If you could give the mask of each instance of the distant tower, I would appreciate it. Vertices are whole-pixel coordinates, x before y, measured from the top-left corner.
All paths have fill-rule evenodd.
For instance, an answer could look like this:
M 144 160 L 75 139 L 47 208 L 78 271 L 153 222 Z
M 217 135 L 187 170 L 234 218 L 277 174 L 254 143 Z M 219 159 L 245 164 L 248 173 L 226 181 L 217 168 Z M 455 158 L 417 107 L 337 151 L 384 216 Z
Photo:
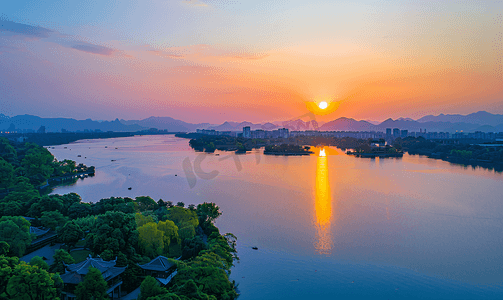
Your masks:
M 247 127 L 243 127 L 243 137 L 246 138 L 251 138 L 251 130 L 250 126 L 245 126 Z
M 41 126 L 38 130 L 37 133 L 45 133 L 46 131 L 46 130 L 45 126 Z
M 395 138 L 400 137 L 400 129 L 398 128 L 394 128 L 393 131 L 393 137 Z
M 390 128 L 386 128 L 386 135 L 387 137 L 391 137 L 392 133 L 392 129 Z

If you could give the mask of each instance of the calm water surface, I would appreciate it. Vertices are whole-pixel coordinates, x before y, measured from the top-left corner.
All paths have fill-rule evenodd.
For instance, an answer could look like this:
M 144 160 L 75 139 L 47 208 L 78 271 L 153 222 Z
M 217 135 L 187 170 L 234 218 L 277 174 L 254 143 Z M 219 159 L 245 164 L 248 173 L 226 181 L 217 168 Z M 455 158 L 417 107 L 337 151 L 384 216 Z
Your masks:
M 87 202 L 95 202 L 103 198 L 148 195 L 157 200 L 183 201 L 186 205 L 214 201 L 224 213 L 216 222 L 222 233 L 231 232 L 237 236 L 240 261 L 233 270 L 231 277 L 239 283 L 241 299 L 503 299 L 503 174 L 488 170 L 461 166 L 423 157 L 406 155 L 401 159 L 371 159 L 351 157 L 334 148 L 324 148 L 326 156 L 319 156 L 320 149 L 316 149 L 316 155 L 301 157 L 265 156 L 258 150 L 243 156 L 217 151 L 219 155 L 195 153 L 188 145 L 188 140 L 167 136 L 142 136 L 101 140 L 85 140 L 67 145 L 56 146 L 50 150 L 58 160 L 69 159 L 96 166 L 96 177 L 79 180 L 75 185 L 58 187 L 52 193 L 76 192 Z M 251 250 L 254 245 L 260 250 Z

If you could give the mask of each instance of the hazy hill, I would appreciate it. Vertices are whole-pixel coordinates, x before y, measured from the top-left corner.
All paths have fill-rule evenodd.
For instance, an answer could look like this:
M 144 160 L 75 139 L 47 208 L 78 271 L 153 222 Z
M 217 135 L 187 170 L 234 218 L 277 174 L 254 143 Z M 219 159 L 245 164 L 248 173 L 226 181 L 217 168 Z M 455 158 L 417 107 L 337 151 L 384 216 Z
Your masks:
M 160 130 L 167 130 L 170 132 L 191 132 L 197 129 L 204 129 L 211 125 L 208 123 L 193 124 L 189 123 L 169 117 L 153 117 L 153 116 L 146 119 L 140 120 L 120 120 L 122 124 L 129 125 L 133 125 L 135 124 L 145 128 L 156 128 Z
M 313 130 L 319 126 L 319 130 L 326 131 L 384 131 L 388 128 L 398 128 L 402 130 L 416 131 L 425 130 L 429 132 L 451 132 L 460 131 L 471 132 L 475 131 L 494 132 L 503 132 L 503 115 L 493 114 L 483 111 L 467 115 L 450 115 L 426 116 L 417 120 L 408 118 L 388 119 L 380 123 L 371 122 L 363 120 L 359 121 L 351 118 L 342 117 L 324 124 L 317 124 L 316 121 L 290 120 L 282 122 L 256 124 L 249 122 L 225 122 L 219 125 L 213 125 L 206 123 L 193 124 L 169 117 L 151 117 L 141 120 L 94 121 L 90 119 L 78 120 L 67 118 L 45 118 L 29 115 L 19 115 L 11 118 L 0 113 L 0 130 L 11 130 L 13 125 L 17 130 L 28 129 L 36 131 L 42 126 L 46 126 L 46 132 L 60 132 L 62 128 L 71 131 L 96 130 L 122 132 L 134 132 L 151 128 L 173 132 L 192 132 L 198 129 L 214 129 L 218 131 L 242 131 L 243 127 L 250 126 L 252 130 L 262 129 L 269 130 L 285 127 L 292 131 Z
M 0 114 L 0 123 L 9 119 L 9 117 L 3 114 Z
M 335 120 L 326 123 L 320 127 L 320 130 L 325 131 L 379 131 L 379 127 L 366 121 L 359 121 L 349 118 L 342 117 Z
M 503 132 L 503 123 L 498 123 L 495 125 L 482 124 L 484 119 L 490 120 L 486 122 L 496 123 L 502 115 L 495 115 L 485 112 L 479 112 L 468 116 L 456 115 L 450 115 L 430 116 L 422 118 L 422 122 L 407 118 L 401 118 L 394 120 L 390 118 L 379 124 L 373 124 L 367 121 L 359 121 L 349 118 L 342 117 L 326 123 L 319 129 L 323 131 L 379 131 L 383 132 L 388 128 L 398 128 L 402 130 L 407 130 L 417 132 L 426 130 L 428 132 L 454 132 L 458 131 L 471 132 L 475 131 L 494 132 Z M 467 120 L 467 122 L 452 122 L 456 120 Z M 453 120 L 451 121 L 444 121 L 447 119 Z
M 279 127 L 271 123 L 259 124 L 261 123 L 255 124 L 247 121 L 239 123 L 237 122 L 224 122 L 223 124 L 216 126 L 209 127 L 209 129 L 213 129 L 219 131 L 242 131 L 242 127 L 250 126 L 251 130 L 263 129 L 264 130 L 273 130 Z
M 282 126 L 281 127 L 289 129 L 291 131 L 296 131 L 313 130 L 317 129 L 317 126 L 319 129 L 319 123 L 318 123 L 314 120 L 306 121 L 306 122 L 300 119 L 296 119 L 298 120 L 291 120 L 282 122 Z
M 421 118 L 416 121 L 420 122 L 440 122 L 461 123 L 465 123 L 483 125 L 497 126 L 503 123 L 503 115 L 496 114 L 492 114 L 485 111 L 481 111 L 467 115 L 451 114 L 446 115 L 442 114 L 437 116 L 429 115 Z
M 60 132 L 62 128 L 70 131 L 97 130 L 106 131 L 129 132 L 133 132 L 142 130 L 146 128 L 136 125 L 127 125 L 123 124 L 117 119 L 113 121 L 106 121 L 100 122 L 89 119 L 83 120 L 78 120 L 67 118 L 42 118 L 37 116 L 27 115 L 19 115 L 5 120 L 0 120 L 0 130 L 7 130 L 13 123 L 17 131 L 18 130 L 25 129 L 38 130 L 41 126 L 45 126 L 47 132 Z

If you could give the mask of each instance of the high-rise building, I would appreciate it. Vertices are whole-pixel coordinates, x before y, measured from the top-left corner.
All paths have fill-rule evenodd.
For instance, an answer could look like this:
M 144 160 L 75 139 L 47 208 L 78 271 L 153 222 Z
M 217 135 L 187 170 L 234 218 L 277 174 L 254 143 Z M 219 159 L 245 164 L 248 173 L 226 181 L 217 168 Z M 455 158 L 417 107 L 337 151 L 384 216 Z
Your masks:
M 251 138 L 251 130 L 250 126 L 245 126 L 247 127 L 243 127 L 243 137 L 246 138 Z
M 392 129 L 390 128 L 386 128 L 386 135 L 387 137 L 391 137 L 392 133 Z
M 401 137 L 404 138 L 408 136 L 408 130 L 401 130 Z
M 400 129 L 398 128 L 394 128 L 393 131 L 393 137 L 396 137 L 394 138 L 400 137 Z
M 289 136 L 289 130 L 286 128 L 280 128 L 279 130 L 278 128 L 279 136 L 279 137 L 284 138 L 288 138 Z

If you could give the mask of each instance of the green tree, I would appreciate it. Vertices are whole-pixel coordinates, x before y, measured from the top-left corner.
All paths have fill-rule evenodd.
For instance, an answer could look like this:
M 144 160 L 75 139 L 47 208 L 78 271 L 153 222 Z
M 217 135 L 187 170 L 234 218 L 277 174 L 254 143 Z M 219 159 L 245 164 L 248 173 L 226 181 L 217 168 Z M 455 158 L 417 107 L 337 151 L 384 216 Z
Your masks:
M 90 204 L 88 203 L 73 203 L 68 209 L 68 216 L 72 219 L 83 218 L 89 216 L 92 212 L 92 208 Z
M 163 294 L 167 294 L 167 290 L 159 285 L 159 284 L 156 279 L 150 276 L 147 276 L 141 283 L 139 300 L 145 300 L 149 298 L 149 297 L 153 297 L 158 296 Z
M 109 248 L 116 256 L 120 251 L 129 256 L 136 254 L 135 249 L 138 245 L 138 232 L 136 229 L 136 223 L 135 218 L 133 215 L 120 212 L 108 212 L 105 214 L 97 217 L 95 226 L 85 239 L 89 241 L 89 247 L 96 253 L 101 253 Z
M 52 154 L 46 149 L 42 147 L 34 147 L 28 151 L 21 162 L 21 164 L 25 171 L 27 177 L 31 178 L 30 181 L 35 184 L 39 184 L 50 177 L 54 170 L 53 165 L 54 158 Z
M 2 199 L 4 200 L 0 200 L 0 216 L 11 216 L 22 215 L 23 209 L 23 204 L 17 201 L 8 200 L 6 199 Z M 10 193 L 9 196 L 11 195 Z
M 84 236 L 84 233 L 80 226 L 74 221 L 70 221 L 65 223 L 65 225 L 58 230 L 58 237 L 60 241 L 64 243 L 70 247 L 74 247 L 77 242 Z
M 8 280 L 4 294 L 9 299 L 58 299 L 58 291 L 56 287 L 61 285 L 61 279 L 57 276 L 52 275 L 45 270 L 38 267 L 29 265 L 24 262 L 19 262 L 17 263 L 13 261 L 2 264 L 2 259 L 0 256 L 0 265 L 2 265 L 2 273 L 7 274 Z M 4 277 L 1 274 L 0 277 Z
M 195 235 L 195 229 L 192 225 L 187 223 L 184 223 L 180 226 L 184 226 L 180 228 L 178 232 L 179 234 L 179 236 L 182 241 L 186 239 L 192 239 Z
M 11 164 L 0 157 L 0 178 L 2 179 L 0 182 L 0 189 L 6 189 L 10 187 L 14 184 L 15 176 L 14 172 L 14 168 Z
M 154 220 L 152 216 L 146 216 L 140 213 L 136 213 L 135 216 L 136 223 L 137 227 L 138 228 L 148 223 L 153 222 L 154 222 Z
M 126 213 L 133 213 L 135 210 L 133 200 L 130 198 L 110 197 L 112 198 L 108 198 L 102 199 L 93 206 L 93 214 L 104 214 L 108 211 L 120 211 Z
M 19 264 L 19 258 L 17 257 L 9 257 L 2 255 L 0 255 L 0 299 L 8 299 L 7 297 L 6 290 L 8 282 L 13 273 L 14 268 Z
M 34 199 L 32 204 L 27 214 L 32 217 L 41 217 L 43 212 L 56 211 L 60 211 L 64 208 L 63 204 L 63 200 L 57 195 L 44 195 L 46 196 L 39 197 Z
M 73 257 L 66 251 L 62 249 L 58 250 L 57 249 L 53 257 L 54 261 L 49 268 L 49 272 L 55 273 L 57 272 L 61 274 L 65 272 L 65 268 L 64 264 L 71 264 L 75 263 L 75 261 Z
M 3 241 L 0 241 L 0 255 L 4 255 L 6 256 L 10 251 L 10 246 L 7 242 Z
M 164 235 L 162 231 L 158 230 L 156 223 L 151 222 L 144 225 L 138 228 L 139 236 L 139 244 L 141 249 L 144 254 L 152 258 L 157 256 L 163 254 L 164 248 Z
M 189 210 L 182 207 L 175 206 L 167 210 L 168 211 L 167 218 L 175 223 L 178 227 L 179 228 L 184 227 L 180 225 L 189 224 L 194 227 L 197 227 L 199 224 L 198 218 L 196 212 L 194 211 Z
M 212 295 L 211 297 L 207 294 L 203 292 L 203 286 L 198 287 L 194 281 L 194 280 L 190 279 L 190 280 L 185 281 L 183 285 L 178 287 L 177 288 L 177 293 L 182 296 L 181 298 L 185 300 L 185 299 L 196 300 L 214 300 L 218 299 L 216 297 Z M 219 298 L 222 299 L 224 298 Z
M 164 221 L 160 221 L 157 226 L 158 230 L 159 230 L 163 232 L 164 246 L 165 249 L 169 249 L 169 247 L 172 241 L 173 242 L 178 243 L 179 237 L 178 232 L 178 228 L 173 221 L 168 220 Z
M 30 223 L 22 217 L 12 217 L 4 216 L 0 218 L 0 240 L 7 242 L 10 246 L 10 249 L 13 254 L 19 257 L 23 256 L 27 246 L 31 245 L 32 238 L 29 232 Z
M 182 300 L 178 295 L 171 293 L 165 293 L 167 294 L 163 294 L 147 298 L 147 300 Z
M 13 162 L 14 164 L 17 160 L 17 152 L 15 149 L 9 142 L 6 138 L 0 137 L 0 157 L 1 157 L 8 162 L 12 164 Z
M 97 219 L 100 216 L 85 216 L 87 217 L 83 217 L 72 220 L 76 224 L 85 232 L 90 231 L 95 228 L 96 223 Z
M 36 266 L 42 269 L 47 270 L 49 269 L 49 265 L 40 257 L 38 256 L 34 256 L 30 261 L 29 265 L 30 264 L 32 266 Z
M 0 200 L 0 215 L 23 215 L 27 207 L 39 194 L 29 182 L 27 178 L 21 177 L 16 177 L 16 179 L 11 191 L 4 199 Z
M 214 203 L 206 203 L 201 204 L 198 205 L 196 210 L 200 225 L 210 222 L 212 223 L 222 214 L 220 211 L 219 207 Z
M 81 203 L 82 199 L 81 199 L 80 195 L 79 195 L 75 193 L 71 193 L 60 196 L 60 197 L 62 200 L 63 205 L 63 209 L 60 211 L 64 214 L 62 215 L 68 216 L 69 212 L 69 209 L 73 204 L 78 203 L 76 204 Z
M 201 251 L 207 249 L 206 245 L 203 241 L 200 236 L 195 236 L 194 238 L 190 239 L 185 239 L 183 242 L 182 259 L 185 259 L 184 260 L 196 257 L 200 252 Z
M 41 218 L 41 222 L 44 227 L 51 228 L 52 230 L 56 230 L 56 228 L 66 223 L 67 219 L 67 218 L 63 216 L 64 215 L 57 211 L 43 211 L 42 214 Z
M 157 203 L 151 197 L 145 196 L 140 196 L 135 198 L 135 206 L 137 211 L 140 212 L 146 211 L 149 210 L 153 210 L 157 209 Z
M 56 159 L 53 163 L 54 171 L 54 175 L 56 176 L 60 176 L 67 175 L 73 173 L 76 168 L 76 163 L 75 161 L 64 159 L 66 160 L 60 161 L 56 161 Z
M 77 300 L 84 300 L 95 299 L 95 300 L 110 299 L 106 293 L 108 286 L 101 273 L 97 268 L 90 267 L 83 281 L 77 285 L 75 292 Z

